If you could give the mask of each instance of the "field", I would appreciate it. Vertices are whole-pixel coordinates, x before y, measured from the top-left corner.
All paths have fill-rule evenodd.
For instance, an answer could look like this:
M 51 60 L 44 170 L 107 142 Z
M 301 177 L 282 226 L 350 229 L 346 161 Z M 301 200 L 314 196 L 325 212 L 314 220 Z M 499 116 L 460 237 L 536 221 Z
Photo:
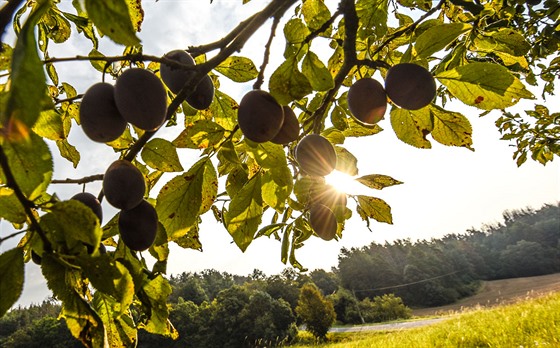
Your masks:
M 317 346 L 330 348 L 393 347 L 552 347 L 560 347 L 560 274 L 538 277 L 522 278 L 485 282 L 479 293 L 454 305 L 423 310 L 416 310 L 414 315 L 424 315 L 445 314 L 446 319 L 441 322 L 420 328 L 362 332 L 328 333 L 329 343 L 317 345 L 313 343 L 312 337 L 305 333 L 300 333 L 300 344 L 292 346 L 299 348 Z

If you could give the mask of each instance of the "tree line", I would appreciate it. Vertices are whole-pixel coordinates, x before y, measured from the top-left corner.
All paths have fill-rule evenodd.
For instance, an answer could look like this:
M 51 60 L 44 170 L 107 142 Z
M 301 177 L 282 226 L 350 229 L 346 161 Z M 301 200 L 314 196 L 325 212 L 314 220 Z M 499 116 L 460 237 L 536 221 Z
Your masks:
M 208 347 L 274 346 L 289 343 L 296 337 L 298 328 L 303 325 L 317 337 L 324 337 L 335 320 L 341 324 L 351 324 L 384 321 L 410 317 L 412 307 L 436 306 L 450 303 L 475 293 L 481 281 L 513 277 L 536 276 L 560 271 L 560 204 L 548 204 L 537 210 L 528 208 L 503 212 L 503 222 L 472 229 L 463 234 L 451 234 L 439 239 L 419 241 L 400 240 L 382 245 L 375 243 L 360 248 L 344 249 L 340 253 L 338 266 L 329 271 L 318 269 L 304 274 L 290 267 L 279 274 L 268 276 L 257 269 L 245 277 L 211 269 L 169 276 L 172 291 L 168 299 L 171 320 L 180 336 L 177 340 L 140 331 L 139 340 L 146 347 L 180 347 L 185 346 Z M 0 319 L 0 346 L 13 347 L 65 347 L 80 346 L 79 342 L 74 339 L 63 322 L 56 320 L 60 307 L 54 300 L 46 300 L 40 305 L 33 305 L 27 308 L 16 308 Z

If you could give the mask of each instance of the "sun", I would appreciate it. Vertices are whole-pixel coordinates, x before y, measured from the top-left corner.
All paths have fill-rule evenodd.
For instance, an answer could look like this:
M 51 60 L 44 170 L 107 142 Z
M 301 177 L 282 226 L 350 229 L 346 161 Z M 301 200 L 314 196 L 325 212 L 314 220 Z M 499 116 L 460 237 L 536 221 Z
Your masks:
M 357 177 L 346 174 L 337 170 L 335 170 L 325 177 L 326 182 L 331 185 L 337 190 L 344 193 L 352 195 L 356 195 L 364 192 L 364 186 L 354 179 Z

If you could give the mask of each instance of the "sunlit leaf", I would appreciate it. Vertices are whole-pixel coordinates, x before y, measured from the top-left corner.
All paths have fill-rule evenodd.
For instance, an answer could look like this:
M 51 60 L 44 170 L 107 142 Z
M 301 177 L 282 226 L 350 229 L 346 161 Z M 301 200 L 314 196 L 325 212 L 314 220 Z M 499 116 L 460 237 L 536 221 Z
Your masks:
M 141 27 L 144 17 L 144 10 L 143 10 L 141 1 L 137 0 L 126 0 L 126 3 L 128 7 L 130 17 L 134 31 L 138 31 L 137 32 L 141 31 Z
M 80 154 L 74 146 L 69 143 L 68 143 L 67 139 L 62 139 L 64 140 L 60 140 L 56 141 L 56 144 L 62 157 L 66 159 L 72 163 L 74 168 L 76 168 L 80 160 Z
M 368 187 L 380 190 L 386 187 L 403 184 L 402 182 L 392 178 L 392 177 L 385 175 L 375 174 L 366 175 L 355 179 L 357 181 Z
M 101 0 L 85 0 L 85 7 L 89 16 L 100 32 L 107 36 L 117 43 L 129 46 L 139 45 L 140 41 L 136 35 L 131 18 L 129 8 L 125 0 L 99 1 Z
M 64 129 L 63 122 L 61 115 L 57 110 L 47 110 L 42 112 L 41 112 L 39 117 L 32 129 L 35 133 L 44 138 L 52 140 L 61 140 L 66 138 Z
M 172 289 L 169 283 L 162 275 L 159 275 L 145 283 L 142 289 L 148 300 L 150 312 L 147 313 L 148 317 L 147 323 L 140 324 L 139 327 L 144 329 L 149 332 L 164 335 L 173 338 L 177 338 L 178 334 L 168 320 L 169 312 L 166 302 L 168 297 L 171 293 Z
M 19 298 L 23 290 L 24 276 L 23 248 L 15 248 L 0 254 L 0 294 L 3 294 L 0 297 L 0 317 L 2 317 Z
M 280 65 L 270 78 L 269 87 L 270 92 L 273 96 L 281 105 L 285 105 L 294 100 L 298 100 L 311 93 L 313 89 L 306 76 L 298 70 L 296 58 L 292 57 Z
M 154 138 L 147 143 L 142 150 L 141 156 L 145 163 L 154 169 L 165 172 L 173 172 L 184 171 L 178 156 L 176 147 L 170 141 L 160 138 Z
M 434 139 L 440 143 L 445 145 L 465 147 L 473 151 L 472 144 L 472 128 L 468 119 L 463 115 L 459 113 L 446 110 L 437 106 L 430 106 L 430 111 L 433 116 L 434 128 L 431 134 Z
M 532 93 L 526 89 L 522 82 L 508 71 L 505 67 L 491 63 L 474 62 L 451 70 L 439 73 L 436 77 L 440 82 L 446 86 L 451 94 L 459 99 L 464 103 L 484 110 L 501 109 L 514 105 L 521 99 L 530 99 L 534 98 Z
M 157 200 L 156 208 L 160 222 L 163 224 L 168 234 L 180 233 L 182 231 L 186 231 L 195 224 L 199 216 L 209 210 L 216 198 L 218 185 L 216 172 L 214 166 L 208 158 L 203 158 L 192 166 L 187 172 L 172 179 L 163 187 L 158 195 Z
M 391 125 L 397 136 L 400 140 L 410 145 L 420 148 L 431 148 L 431 142 L 425 138 L 433 129 L 433 124 L 430 113 L 428 108 L 424 108 L 412 111 L 394 107 L 391 111 L 390 115 L 391 119 Z
M 260 224 L 262 219 L 263 210 L 261 175 L 255 175 L 243 186 L 236 195 L 232 197 L 228 210 L 225 216 L 225 220 L 227 228 L 237 246 L 243 251 L 251 244 Z
M 305 55 L 302 64 L 302 72 L 307 78 L 313 89 L 317 91 L 326 91 L 334 87 L 334 82 L 332 77 L 329 71 L 316 54 L 310 51 Z
M 36 23 L 50 6 L 50 2 L 44 1 L 37 5 L 25 23 L 21 30 L 13 52 L 11 70 L 11 85 L 5 114 L 0 116 L 3 125 L 5 126 L 14 119 L 22 122 L 27 128 L 31 128 L 37 120 L 42 109 L 47 92 L 45 77 L 41 61 L 38 55 L 34 29 Z
M 373 197 L 359 195 L 357 197 L 359 205 L 365 214 L 370 218 L 372 218 L 380 222 L 391 224 L 393 223 L 392 219 L 391 208 L 386 202 L 381 199 Z
M 212 120 L 217 124 L 222 127 L 226 130 L 231 131 L 234 129 L 237 124 L 237 111 L 238 105 L 236 101 L 232 98 L 226 94 L 216 89 L 215 93 L 214 100 L 209 108 L 205 110 L 198 112 L 207 119 Z
M 311 30 L 315 30 L 319 29 L 322 25 L 330 19 L 331 15 L 328 7 L 324 4 L 323 0 L 306 0 L 303 4 L 301 9 L 304 19 L 308 26 Z
M 118 304 L 113 298 L 99 291 L 94 294 L 92 304 L 94 309 L 99 315 L 103 321 L 106 332 L 108 345 L 110 347 L 129 347 L 136 346 L 137 340 L 137 332 L 135 325 L 131 316 L 127 314 L 118 316 L 114 309 Z
M 310 33 L 308 27 L 304 24 L 302 20 L 298 18 L 294 18 L 289 20 L 286 24 L 284 28 L 284 34 L 287 42 L 293 44 L 301 44 Z
M 288 198 L 291 193 L 293 185 L 293 180 L 292 173 L 286 165 L 278 165 L 278 166 L 267 171 L 263 174 L 262 181 L 262 195 L 264 202 L 273 208 L 279 211 L 283 211 L 286 199 Z
M 373 34 L 378 38 L 380 38 L 385 35 L 387 31 L 388 11 L 388 2 L 380 0 L 358 0 L 356 3 L 356 9 L 359 19 L 359 37 L 364 38 Z
M 172 143 L 179 148 L 183 148 L 202 149 L 212 147 L 219 144 L 224 138 L 226 131 L 221 125 L 209 120 L 199 120 L 195 122 L 188 124 L 185 128 Z
M 230 79 L 235 82 L 246 82 L 254 79 L 258 76 L 258 72 L 253 62 L 249 58 L 237 56 L 230 56 L 214 69 Z
M 53 162 L 51 154 L 47 145 L 43 139 L 33 133 L 29 133 L 29 140 L 20 142 L 5 142 L 1 145 L 8 159 L 8 163 L 18 185 L 27 198 L 32 200 L 45 191 L 52 177 L 53 167 Z M 4 178 L 4 173 L 0 169 L 0 180 L 6 182 Z
M 336 170 L 347 174 L 351 176 L 354 176 L 358 174 L 357 162 L 357 158 L 345 148 L 338 146 L 334 146 L 337 156 Z
M 13 190 L 7 187 L 0 187 L 0 219 L 4 219 L 13 223 L 24 223 L 27 219 L 26 213 L 23 207 L 20 202 L 17 198 Z
M 423 58 L 431 57 L 429 56 L 444 49 L 460 35 L 473 28 L 470 24 L 462 23 L 447 23 L 445 24 L 438 25 L 431 27 L 418 36 L 415 43 L 415 48 L 417 55 Z

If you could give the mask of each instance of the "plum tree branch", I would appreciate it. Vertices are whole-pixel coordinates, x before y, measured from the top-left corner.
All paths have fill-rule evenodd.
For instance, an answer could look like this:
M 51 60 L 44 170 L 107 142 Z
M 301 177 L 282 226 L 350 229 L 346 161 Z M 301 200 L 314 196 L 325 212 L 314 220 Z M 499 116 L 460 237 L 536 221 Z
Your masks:
M 4 173 L 6 180 L 6 185 L 13 190 L 17 198 L 22 205 L 29 220 L 33 229 L 38 233 L 43 243 L 44 250 L 49 252 L 52 250 L 52 246 L 45 233 L 40 226 L 32 210 L 35 208 L 34 204 L 29 200 L 25 196 L 18 184 L 11 170 L 8 159 L 6 155 L 2 146 L 0 144 L 0 165 Z
M 27 232 L 27 230 L 21 230 L 23 231 L 18 231 L 10 234 L 4 237 L 0 238 L 0 245 L 5 241 L 18 236 L 19 235 Z
M 273 24 L 272 24 L 269 38 L 265 46 L 265 48 L 262 65 L 261 65 L 257 79 L 253 86 L 253 89 L 260 89 L 264 81 L 264 73 L 269 61 L 270 51 L 271 45 L 278 25 L 281 18 L 276 15 L 273 20 Z
M 96 181 L 102 181 L 104 176 L 104 174 L 97 174 L 95 175 L 87 176 L 82 178 L 76 179 L 66 178 L 68 179 L 55 179 L 50 182 L 53 184 L 83 184 L 90 183 Z
M 4 33 L 7 26 L 8 26 L 16 11 L 21 5 L 25 0 L 8 0 L 6 4 L 0 9 L 0 52 L 4 51 L 2 47 Z

